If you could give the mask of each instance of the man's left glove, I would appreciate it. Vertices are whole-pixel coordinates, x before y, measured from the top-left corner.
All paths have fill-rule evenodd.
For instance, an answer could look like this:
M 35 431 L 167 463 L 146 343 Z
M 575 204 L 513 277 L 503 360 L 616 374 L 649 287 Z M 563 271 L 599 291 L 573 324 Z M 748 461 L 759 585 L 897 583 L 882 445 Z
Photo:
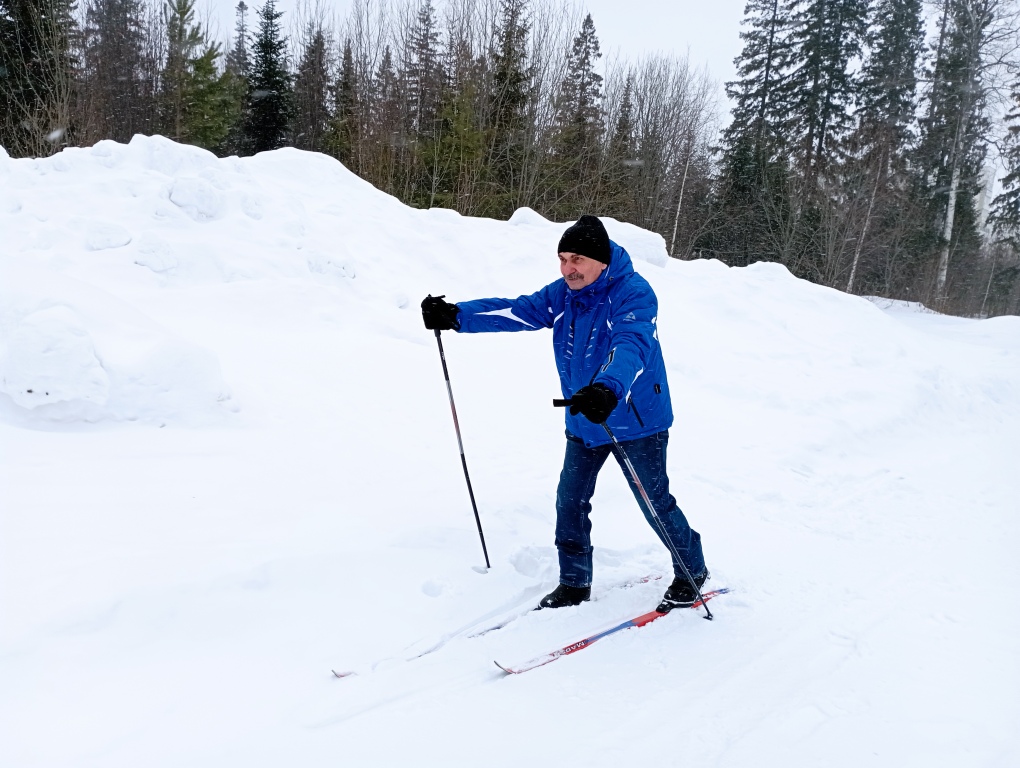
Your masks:
M 571 399 L 570 414 L 575 415 L 580 413 L 593 423 L 600 424 L 606 421 L 618 403 L 618 399 L 611 389 L 601 383 L 595 383 L 584 387 L 577 391 Z
M 422 302 L 421 307 L 425 327 L 430 330 L 459 330 L 460 325 L 457 317 L 459 310 L 456 304 L 449 303 L 444 300 L 445 296 L 434 297 L 429 295 Z

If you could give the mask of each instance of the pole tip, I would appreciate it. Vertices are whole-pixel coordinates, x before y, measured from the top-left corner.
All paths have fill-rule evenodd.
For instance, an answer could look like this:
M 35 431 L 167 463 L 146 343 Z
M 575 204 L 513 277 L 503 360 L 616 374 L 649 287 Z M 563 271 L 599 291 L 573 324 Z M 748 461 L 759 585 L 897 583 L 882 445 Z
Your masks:
M 480 574 L 487 574 L 489 570 L 486 566 L 472 566 L 472 570 Z

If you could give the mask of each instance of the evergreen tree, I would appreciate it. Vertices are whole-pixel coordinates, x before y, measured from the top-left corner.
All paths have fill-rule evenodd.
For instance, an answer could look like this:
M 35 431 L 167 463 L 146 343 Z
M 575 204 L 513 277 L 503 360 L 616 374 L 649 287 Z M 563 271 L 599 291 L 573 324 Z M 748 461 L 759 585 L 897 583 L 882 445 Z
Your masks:
M 387 45 L 384 49 L 379 65 L 373 77 L 371 106 L 372 130 L 371 140 L 372 158 L 368 168 L 369 180 L 382 190 L 394 194 L 398 193 L 397 183 L 400 157 L 407 141 L 402 118 L 403 92 L 395 70 L 391 48 Z
M 362 114 L 361 94 L 350 41 L 345 39 L 338 80 L 333 89 L 334 111 L 327 138 L 328 151 L 348 167 L 360 172 L 360 167 L 354 168 L 355 150 L 360 138 L 360 125 Z
M 1006 173 L 1002 180 L 1002 190 L 993 203 L 989 221 L 998 240 L 1007 243 L 1016 253 L 1020 255 L 1020 75 L 1012 85 L 1011 94 L 1012 108 L 1006 116 L 1008 131 L 1002 155 L 1002 159 L 1006 167 Z
M 235 12 L 236 16 L 234 40 L 232 47 L 226 56 L 226 69 L 237 77 L 248 78 L 250 74 L 249 36 L 247 25 L 247 16 L 248 6 L 241 0 L 236 7 Z
M 165 0 L 163 8 L 163 23 L 166 36 L 167 52 L 162 74 L 160 99 L 162 131 L 171 138 L 184 142 L 184 115 L 190 101 L 194 62 L 198 57 L 205 41 L 200 25 L 194 21 L 194 0 Z
M 248 105 L 244 130 L 245 142 L 250 152 L 255 153 L 280 148 L 286 144 L 294 111 L 291 78 L 287 65 L 287 38 L 283 36 L 280 21 L 283 13 L 275 8 L 275 0 L 268 0 L 259 12 L 259 27 L 252 45 Z
M 985 138 L 989 127 L 986 115 L 986 88 L 982 58 L 987 38 L 998 4 L 995 0 L 944 0 L 939 36 L 934 45 L 935 57 L 929 76 L 932 85 L 928 95 L 926 113 L 921 122 L 921 139 L 912 159 L 918 174 L 918 195 L 927 201 L 927 226 L 921 229 L 914 251 L 918 255 L 917 278 L 925 279 L 923 254 L 935 252 L 936 258 L 933 290 L 935 301 L 946 301 L 950 254 L 955 253 L 961 276 L 966 273 L 966 263 L 976 258 L 981 245 L 976 202 L 983 185 L 981 179 L 986 150 Z M 920 298 L 928 298 L 925 290 Z
M 90 140 L 105 138 L 126 142 L 136 133 L 151 133 L 156 115 L 153 83 L 149 74 L 154 68 L 148 60 L 148 41 L 142 0 L 89 0 L 86 8 L 84 34 L 84 50 L 87 134 Z
M 633 95 L 633 76 L 628 74 L 625 84 L 615 125 L 606 150 L 605 176 L 603 184 L 605 190 L 604 201 L 605 210 L 610 211 L 614 217 L 624 221 L 633 221 L 635 213 L 634 186 L 633 179 L 636 162 L 635 155 L 635 129 Z
M 726 92 L 733 104 L 731 123 L 723 133 L 725 144 L 729 152 L 744 152 L 744 145 L 749 144 L 755 154 L 770 155 L 783 145 L 785 137 L 780 127 L 787 114 L 788 105 L 782 101 L 783 92 L 780 87 L 787 73 L 790 50 L 789 32 L 790 0 L 749 0 L 745 8 L 742 24 L 745 28 L 740 34 L 743 44 L 742 52 L 734 61 L 739 79 L 726 83 Z
M 323 151 L 332 118 L 328 102 L 330 86 L 330 64 L 328 54 L 330 46 L 321 25 L 313 25 L 308 31 L 306 43 L 302 52 L 295 79 L 294 91 L 295 114 L 293 131 L 295 147 L 313 151 Z
M 0 142 L 12 156 L 45 155 L 63 146 L 70 126 L 76 63 L 72 49 L 78 34 L 73 3 L 66 0 L 0 0 Z
M 589 13 L 583 21 L 579 34 L 574 38 L 567 64 L 567 72 L 559 88 L 551 156 L 547 161 L 546 180 L 543 187 L 548 200 L 547 209 L 557 219 L 571 219 L 596 208 L 600 193 L 599 163 L 603 128 L 602 93 L 602 77 L 595 72 L 595 65 L 601 54 L 592 19 Z
M 403 69 L 407 102 L 406 112 L 409 132 L 420 137 L 434 137 L 444 79 L 441 60 L 442 53 L 432 0 L 421 0 L 408 42 Z
M 855 238 L 854 253 L 846 286 L 847 292 L 859 287 L 866 292 L 881 292 L 888 281 L 890 257 L 899 257 L 898 249 L 888 247 L 904 229 L 904 214 L 914 212 L 909 193 L 908 158 L 917 108 L 918 67 L 924 44 L 924 26 L 921 0 L 878 0 L 866 39 L 868 55 L 862 68 L 858 99 L 858 125 L 853 142 L 853 157 L 842 179 L 846 213 L 860 219 Z M 886 247 L 866 249 L 869 239 Z
M 453 40 L 447 47 L 443 69 L 447 79 L 442 94 L 438 118 L 438 130 L 434 137 L 422 142 L 422 156 L 426 173 L 425 178 L 428 200 L 422 202 L 430 207 L 441 206 L 455 209 L 464 214 L 473 214 L 476 203 L 477 181 L 485 160 L 485 134 L 480 125 L 479 110 L 484 71 L 483 63 L 474 59 L 470 45 L 465 38 Z
M 743 265 L 762 260 L 789 262 L 792 258 L 792 245 L 796 241 L 787 156 L 791 141 L 785 126 L 793 107 L 793 94 L 788 86 L 794 54 L 793 24 L 797 0 L 748 0 L 745 10 L 742 53 L 735 61 L 739 79 L 725 84 L 733 104 L 731 124 L 723 131 L 723 152 L 720 171 L 713 194 L 714 223 L 695 244 L 697 248 L 731 264 Z
M 485 196 L 482 213 L 499 218 L 507 218 L 523 201 L 526 142 L 525 134 L 532 95 L 532 69 L 528 60 L 528 42 L 530 31 L 527 0 L 500 0 L 494 32 L 494 43 L 489 55 L 491 63 L 491 81 L 487 123 L 490 159 L 486 170 L 488 191 Z
M 782 129 L 788 136 L 801 173 L 810 186 L 816 177 L 827 170 L 828 163 L 839 156 L 841 140 L 845 138 L 851 126 L 851 110 L 856 88 L 850 64 L 859 55 L 866 28 L 867 0 L 800 0 L 794 13 L 789 39 L 787 75 L 782 81 L 780 102 L 789 112 Z
M 226 154 L 248 155 L 251 151 L 246 147 L 244 131 L 249 119 L 250 106 L 248 99 L 250 80 L 249 34 L 247 24 L 247 15 L 248 7 L 244 1 L 240 0 L 235 8 L 236 18 L 233 44 L 225 59 L 225 85 L 227 93 L 227 111 L 230 116 L 228 132 L 221 149 Z

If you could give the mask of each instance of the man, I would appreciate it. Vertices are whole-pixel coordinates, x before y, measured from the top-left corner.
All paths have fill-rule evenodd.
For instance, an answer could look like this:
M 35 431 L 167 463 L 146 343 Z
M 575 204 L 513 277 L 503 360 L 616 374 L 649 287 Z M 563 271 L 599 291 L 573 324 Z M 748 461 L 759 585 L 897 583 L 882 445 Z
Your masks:
M 649 284 L 634 270 L 628 252 L 611 241 L 599 218 L 583 215 L 560 239 L 558 249 L 562 278 L 535 293 L 515 299 L 493 298 L 452 304 L 431 295 L 421 303 L 426 328 L 470 333 L 551 329 L 563 396 L 572 402 L 566 417 L 566 453 L 556 495 L 556 535 L 560 572 L 559 586 L 539 602 L 542 609 L 576 605 L 589 599 L 593 568 L 589 517 L 597 474 L 613 449 L 603 421 L 621 442 L 655 508 L 662 525 L 662 531 L 649 514 L 620 456 L 616 457 L 650 525 L 673 554 L 674 579 L 657 610 L 664 612 L 696 602 L 697 593 L 675 558 L 678 554 L 699 588 L 708 577 L 699 534 L 691 528 L 669 491 L 666 464 L 667 433 L 673 419 L 665 368 L 656 330 L 657 300 Z

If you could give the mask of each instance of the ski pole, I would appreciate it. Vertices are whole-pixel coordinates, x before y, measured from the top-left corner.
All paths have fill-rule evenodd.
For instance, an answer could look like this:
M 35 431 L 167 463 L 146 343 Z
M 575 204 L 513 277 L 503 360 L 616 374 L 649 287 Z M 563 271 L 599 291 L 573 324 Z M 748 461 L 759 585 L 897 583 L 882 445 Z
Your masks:
M 627 454 L 606 422 L 602 422 L 599 426 L 602 426 L 610 438 L 615 449 L 622 460 L 632 480 L 657 527 L 675 559 L 680 566 L 685 576 L 693 587 L 706 613 L 705 619 L 712 620 L 713 616 L 705 601 L 700 589 L 681 558 L 673 543 L 667 534 L 666 530 L 638 476 L 636 471 Z M 553 399 L 554 407 L 566 407 L 572 404 L 572 400 Z
M 439 350 L 454 423 L 465 479 L 482 547 L 487 569 L 491 568 L 479 515 L 470 479 L 454 400 L 440 330 L 436 329 L 435 334 Z

